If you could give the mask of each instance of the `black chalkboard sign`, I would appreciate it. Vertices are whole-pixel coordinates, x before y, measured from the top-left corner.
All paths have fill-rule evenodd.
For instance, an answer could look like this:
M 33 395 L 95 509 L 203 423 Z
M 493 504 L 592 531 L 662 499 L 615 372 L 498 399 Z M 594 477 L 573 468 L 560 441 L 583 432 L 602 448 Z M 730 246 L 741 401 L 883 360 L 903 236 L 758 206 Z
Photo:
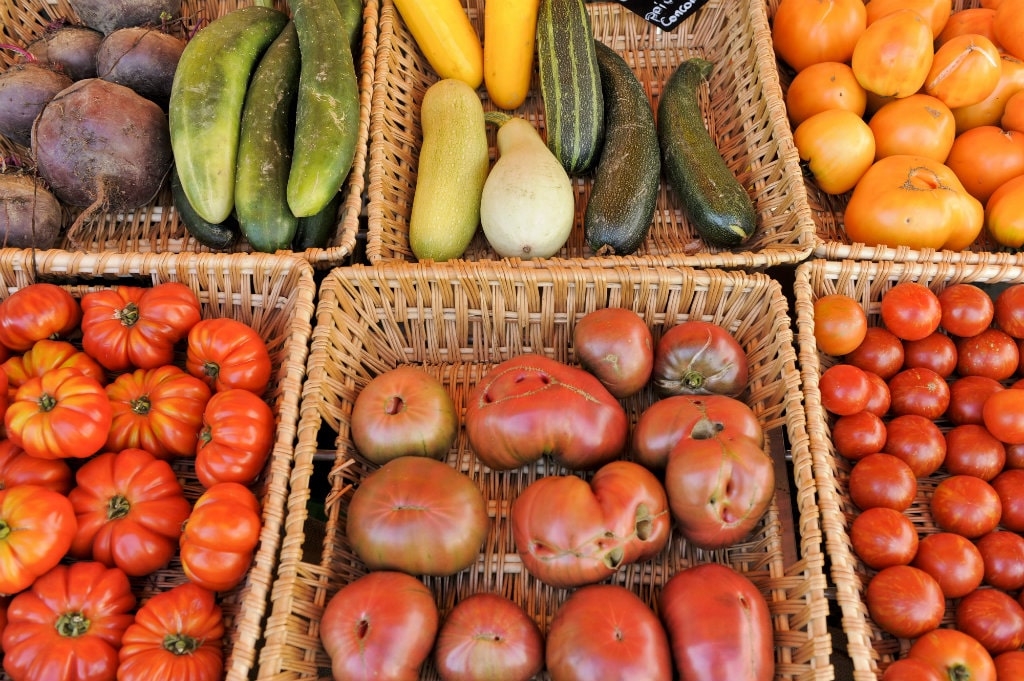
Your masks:
M 708 0 L 618 0 L 618 2 L 631 11 L 644 18 L 649 22 L 663 30 L 670 31 L 680 24 L 684 19 L 692 14 L 705 4 Z

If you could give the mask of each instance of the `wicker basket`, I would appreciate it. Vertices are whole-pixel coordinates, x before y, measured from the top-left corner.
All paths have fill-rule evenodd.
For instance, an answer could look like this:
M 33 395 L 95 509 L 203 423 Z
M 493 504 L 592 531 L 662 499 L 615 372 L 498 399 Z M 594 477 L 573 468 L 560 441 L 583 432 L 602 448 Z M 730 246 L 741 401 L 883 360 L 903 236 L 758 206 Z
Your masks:
M 592 182 L 591 177 L 575 178 L 576 214 L 574 229 L 558 257 L 594 259 L 609 267 L 632 261 L 669 265 L 760 268 L 805 260 L 813 245 L 813 224 L 806 203 L 798 162 L 781 101 L 764 7 L 761 3 L 712 0 L 670 32 L 662 31 L 617 3 L 597 2 L 587 5 L 596 38 L 616 50 L 634 70 L 655 106 L 663 85 L 679 63 L 692 56 L 703 56 L 717 65 L 701 95 L 706 122 L 728 164 L 755 200 L 759 226 L 753 238 L 732 250 L 712 248 L 703 242 L 685 218 L 681 203 L 663 180 L 649 236 L 634 255 L 625 257 L 597 257 L 584 241 L 582 222 Z M 415 187 L 421 136 L 419 114 L 423 93 L 438 78 L 417 47 L 391 0 L 383 0 L 371 120 L 368 201 L 367 257 L 370 263 L 415 260 L 409 245 L 408 224 Z M 527 118 L 544 134 L 543 106 L 536 71 L 527 100 L 513 114 Z M 467 260 L 500 260 L 479 230 L 463 257 Z M 464 6 L 480 36 L 483 24 L 483 0 L 464 0 Z M 495 109 L 481 86 L 480 91 L 485 110 Z M 490 131 L 491 158 L 495 158 L 494 133 Z M 543 264 L 526 259 L 522 266 Z
M 445 384 L 463 416 L 466 398 L 477 381 L 498 362 L 524 352 L 537 352 L 566 363 L 575 363 L 570 341 L 574 325 L 585 313 L 605 306 L 633 309 L 648 322 L 657 340 L 664 329 L 691 317 L 712 321 L 730 329 L 747 351 L 751 368 L 747 400 L 762 421 L 778 466 L 779 493 L 763 521 L 746 540 L 725 551 L 700 552 L 676 535 L 655 559 L 623 569 L 614 578 L 654 607 L 660 587 L 673 572 L 692 564 L 713 561 L 733 566 L 753 579 L 769 601 L 775 629 L 777 680 L 826 681 L 833 678 L 819 524 L 787 303 L 777 283 L 762 274 L 653 267 L 622 268 L 588 267 L 515 268 L 463 262 L 457 265 L 389 264 L 334 269 L 321 284 L 303 400 L 281 557 L 258 679 L 330 679 L 329 661 L 319 639 L 319 621 L 327 600 L 342 586 L 367 572 L 353 553 L 343 530 L 351 489 L 373 468 L 353 451 L 349 431 L 354 398 L 374 376 L 404 363 L 421 367 Z M 545 631 L 551 616 L 570 591 L 545 586 L 523 570 L 512 543 L 508 515 L 511 499 L 536 477 L 563 471 L 543 463 L 498 473 L 476 463 L 463 430 L 446 460 L 476 481 L 495 514 L 495 526 L 476 566 L 449 578 L 427 578 L 443 615 L 461 598 L 479 590 L 503 593 L 518 602 Z M 653 400 L 650 388 L 623 402 L 632 423 Z M 325 498 L 325 524 L 309 511 Z M 786 473 L 786 440 L 792 452 L 792 473 Z M 436 680 L 436 671 L 427 664 L 420 678 Z
M 206 252 L 210 250 L 190 236 L 174 208 L 167 182 L 151 203 L 126 213 L 107 212 L 78 231 L 73 240 L 63 233 L 57 247 L 65 250 L 88 252 Z M 348 264 L 354 250 L 360 226 L 360 216 L 364 209 L 371 95 L 377 41 L 379 0 L 364 0 L 362 45 L 357 64 L 360 93 L 360 112 L 356 150 L 352 168 L 341 189 L 343 195 L 338 209 L 336 229 L 325 248 L 309 249 L 301 253 L 314 267 L 325 268 Z M 1 42 L 23 45 L 42 35 L 49 23 L 63 19 L 75 24 L 79 19 L 67 0 L 0 0 Z M 189 31 L 250 2 L 215 0 L 182 0 L 182 23 L 170 29 L 182 38 Z M 0 156 L 15 156 L 31 166 L 30 150 L 0 135 Z M 0 68 L 4 68 L 20 60 L 14 51 L 2 50 Z M 67 207 L 64 228 L 81 212 L 81 208 Z M 252 252 L 251 246 L 243 239 L 229 249 L 235 252 Z M 288 9 L 287 0 L 275 0 L 275 6 L 284 11 Z
M 819 385 L 820 373 L 837 362 L 837 358 L 818 352 L 814 338 L 814 301 L 827 294 L 842 293 L 857 299 L 868 315 L 869 325 L 880 325 L 880 297 L 895 284 L 906 281 L 917 281 L 937 292 L 956 283 L 971 283 L 993 291 L 1007 284 L 1024 282 L 1024 268 L 997 263 L 912 263 L 852 261 L 829 261 L 814 259 L 796 268 L 794 288 L 800 366 L 804 389 L 804 403 L 815 476 L 818 480 L 820 509 L 830 570 L 856 681 L 878 681 L 887 665 L 907 651 L 910 641 L 896 638 L 880 630 L 867 614 L 865 591 L 868 580 L 875 572 L 855 556 L 849 536 L 850 524 L 859 512 L 849 495 L 850 461 L 836 454 L 831 438 L 831 429 L 834 419 L 822 406 Z M 928 501 L 936 485 L 948 475 L 941 467 L 935 474 L 918 481 L 918 491 L 912 506 L 905 513 L 913 522 L 920 536 L 938 530 L 929 511 Z M 944 433 L 953 425 L 944 419 L 936 422 Z M 944 625 L 952 624 L 952 608 L 947 607 Z
M 975 263 L 984 261 L 1005 263 L 1010 265 L 1024 262 L 1024 255 L 1012 252 L 996 244 L 984 230 L 970 247 L 962 251 L 954 251 L 930 249 L 913 249 L 905 247 L 869 246 L 859 242 L 851 242 L 845 231 L 844 213 L 852 191 L 839 195 L 829 195 L 819 189 L 812 177 L 804 177 L 805 191 L 815 228 L 813 257 L 834 260 L 855 260 L 913 262 L 962 262 Z M 793 69 L 778 58 L 777 62 L 778 82 L 781 87 L 783 101 L 795 74 Z M 952 12 L 981 6 L 980 0 L 952 0 Z M 767 0 L 769 22 L 773 19 L 781 0 Z M 785 135 L 791 136 L 791 129 L 787 124 Z
M 264 396 L 276 417 L 276 441 L 263 471 L 251 488 L 261 501 L 263 526 L 253 564 L 245 580 L 238 586 L 217 596 L 225 617 L 225 678 L 229 681 L 241 681 L 253 677 L 281 538 L 288 481 L 293 459 L 299 398 L 311 332 L 315 287 L 311 264 L 295 256 L 231 254 L 88 254 L 59 251 L 38 252 L 7 249 L 0 252 L 0 299 L 35 282 L 57 283 L 78 299 L 90 291 L 117 285 L 149 286 L 168 281 L 183 282 L 199 296 L 203 318 L 230 317 L 250 325 L 266 339 L 276 371 Z M 187 581 L 177 556 L 168 566 L 146 577 L 130 580 L 140 604 L 148 597 Z M 171 462 L 189 500 L 194 502 L 204 489 L 196 478 L 193 459 L 178 459 Z M 184 367 L 184 354 L 177 359 Z

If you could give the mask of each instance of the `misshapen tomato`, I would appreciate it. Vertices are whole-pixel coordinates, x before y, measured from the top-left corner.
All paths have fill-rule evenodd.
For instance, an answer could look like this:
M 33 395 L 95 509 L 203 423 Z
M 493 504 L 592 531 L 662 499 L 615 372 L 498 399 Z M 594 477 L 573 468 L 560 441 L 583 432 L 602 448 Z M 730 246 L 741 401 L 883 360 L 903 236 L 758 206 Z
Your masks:
M 675 667 L 681 679 L 729 679 L 733 681 L 772 681 L 775 670 L 773 629 L 767 602 L 755 584 L 746 576 L 727 566 L 715 563 L 707 563 L 680 570 L 665 584 L 659 598 L 660 612 L 669 636 Z
M 745 351 L 733 335 L 721 325 L 699 320 L 686 320 L 666 330 L 656 344 L 654 366 L 652 377 L 656 391 L 662 395 L 687 394 L 721 394 L 737 398 L 747 387 L 748 363 Z
M 465 428 L 471 447 L 479 460 L 494 470 L 508 470 L 536 461 L 549 453 L 558 463 L 573 469 L 594 469 L 616 458 L 624 451 L 627 441 L 628 421 L 624 408 L 594 375 L 580 369 L 537 354 L 524 354 L 497 364 L 474 388 L 468 399 L 465 416 Z

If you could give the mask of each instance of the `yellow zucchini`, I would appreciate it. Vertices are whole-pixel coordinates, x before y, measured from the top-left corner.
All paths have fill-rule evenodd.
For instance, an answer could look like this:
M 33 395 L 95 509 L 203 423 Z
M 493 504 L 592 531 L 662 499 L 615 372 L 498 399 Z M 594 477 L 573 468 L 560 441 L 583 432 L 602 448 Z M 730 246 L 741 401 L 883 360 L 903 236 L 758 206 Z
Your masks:
M 483 82 L 483 49 L 480 39 L 459 0 L 394 0 L 394 4 L 418 46 L 432 67 L 442 79 L 451 78 L 462 80 L 475 90 Z
M 540 0 L 487 0 L 484 10 L 484 33 L 483 56 L 484 80 L 489 97 L 497 107 L 508 110 L 516 109 L 525 101 L 532 77 L 537 20 Z

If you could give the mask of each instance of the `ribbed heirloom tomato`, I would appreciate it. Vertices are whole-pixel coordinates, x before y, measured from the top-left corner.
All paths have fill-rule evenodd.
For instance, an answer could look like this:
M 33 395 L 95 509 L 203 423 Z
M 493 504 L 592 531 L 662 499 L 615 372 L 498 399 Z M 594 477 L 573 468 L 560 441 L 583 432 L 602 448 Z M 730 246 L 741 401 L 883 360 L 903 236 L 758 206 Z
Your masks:
M 66 336 L 78 327 L 82 315 L 79 303 L 68 291 L 54 284 L 38 282 L 27 286 L 14 292 L 0 303 L 0 344 L 10 350 L 21 352 L 29 349 L 35 341 L 40 339 Z
M 196 500 L 179 540 L 179 554 L 185 575 L 194 583 L 212 591 L 226 591 L 240 584 L 248 573 L 260 535 L 262 524 L 259 501 L 247 487 L 235 482 L 222 482 L 211 486 Z
M 271 359 L 265 342 L 253 328 L 235 319 L 226 317 L 204 319 L 194 325 L 188 334 L 186 368 L 189 373 L 205 381 L 215 391 L 231 388 L 245 388 L 261 396 L 266 389 L 272 372 Z
M 31 378 L 41 376 L 51 369 L 66 367 L 75 368 L 103 385 L 107 379 L 104 369 L 96 360 L 67 341 L 47 339 L 42 339 L 37 341 L 23 354 L 10 357 L 0 366 L 8 378 L 11 389 L 15 390 Z
M 276 426 L 273 412 L 264 400 L 250 391 L 242 389 L 228 389 L 214 394 L 207 403 L 203 415 L 203 425 L 198 434 L 195 453 L 195 471 L 200 483 L 207 488 L 216 483 L 230 481 L 246 484 L 252 483 L 263 469 L 273 446 Z
M 30 586 L 37 578 L 58 564 L 70 547 L 76 530 L 75 512 L 67 496 L 43 487 L 34 485 L 21 485 L 0 491 L 0 594 L 14 594 Z

